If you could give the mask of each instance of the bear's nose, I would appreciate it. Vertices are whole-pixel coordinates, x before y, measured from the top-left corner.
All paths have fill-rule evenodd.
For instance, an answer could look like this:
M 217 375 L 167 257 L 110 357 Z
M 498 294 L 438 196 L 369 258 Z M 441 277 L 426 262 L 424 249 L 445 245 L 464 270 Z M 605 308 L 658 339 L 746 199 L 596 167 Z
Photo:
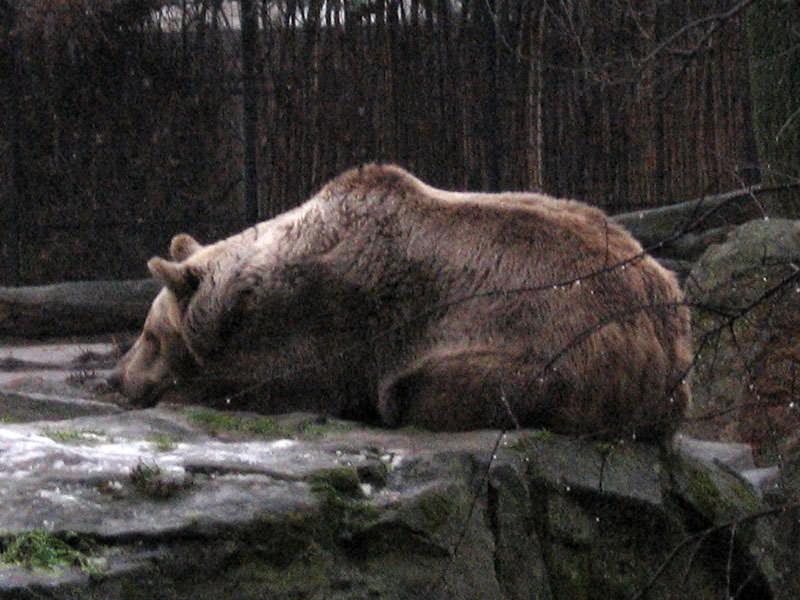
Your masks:
M 108 377 L 106 381 L 107 385 L 111 390 L 118 391 L 121 389 L 122 381 L 122 373 L 118 370 L 114 370 Z

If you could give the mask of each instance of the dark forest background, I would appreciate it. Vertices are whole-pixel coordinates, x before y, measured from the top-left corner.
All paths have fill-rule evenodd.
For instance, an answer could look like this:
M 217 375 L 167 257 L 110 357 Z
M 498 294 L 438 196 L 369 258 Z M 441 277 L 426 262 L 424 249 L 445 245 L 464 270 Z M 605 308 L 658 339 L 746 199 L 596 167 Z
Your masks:
M 209 242 L 298 204 L 337 172 L 366 161 L 396 161 L 436 186 L 474 190 L 527 189 L 582 199 L 614 213 L 673 203 L 763 183 L 796 184 L 800 173 L 800 4 L 782 0 L 613 0 L 599 4 L 582 0 L 211 0 L 0 0 L 0 286 L 67 280 L 145 277 L 145 259 L 164 250 L 174 232 L 188 231 Z M 799 201 L 783 193 L 765 201 L 765 211 Z

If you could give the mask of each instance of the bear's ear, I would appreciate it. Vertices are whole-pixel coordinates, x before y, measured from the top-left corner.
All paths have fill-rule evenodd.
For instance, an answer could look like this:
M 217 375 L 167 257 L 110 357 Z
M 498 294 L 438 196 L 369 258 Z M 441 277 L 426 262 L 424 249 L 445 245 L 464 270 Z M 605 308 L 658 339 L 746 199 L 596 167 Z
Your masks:
M 180 262 L 191 256 L 204 247 L 191 236 L 185 233 L 181 233 L 174 236 L 171 241 L 169 250 L 171 258 L 176 261 Z
M 200 274 L 197 269 L 184 264 L 165 260 L 159 257 L 152 257 L 147 264 L 150 273 L 166 287 L 172 291 L 178 299 L 182 299 L 191 296 L 196 290 L 200 281 Z

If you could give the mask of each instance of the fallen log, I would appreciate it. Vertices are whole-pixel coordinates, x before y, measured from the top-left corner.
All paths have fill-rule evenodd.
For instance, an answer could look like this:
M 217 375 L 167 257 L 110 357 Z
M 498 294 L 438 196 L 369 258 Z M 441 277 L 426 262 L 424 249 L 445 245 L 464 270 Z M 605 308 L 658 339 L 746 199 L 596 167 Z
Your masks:
M 777 186 L 764 186 L 760 184 L 720 194 L 708 196 L 671 205 L 615 215 L 611 218 L 625 227 L 650 252 L 656 255 L 689 260 L 695 259 L 712 243 L 720 241 L 720 236 L 733 226 L 753 219 L 766 217 L 766 213 L 757 196 L 795 190 L 800 184 L 793 183 Z M 702 232 L 715 230 L 707 235 Z
M 162 285 L 153 279 L 146 280 L 66 282 L 51 285 L 22 287 L 0 287 L 0 334 L 27 337 L 38 337 L 103 333 L 139 329 L 155 296 Z

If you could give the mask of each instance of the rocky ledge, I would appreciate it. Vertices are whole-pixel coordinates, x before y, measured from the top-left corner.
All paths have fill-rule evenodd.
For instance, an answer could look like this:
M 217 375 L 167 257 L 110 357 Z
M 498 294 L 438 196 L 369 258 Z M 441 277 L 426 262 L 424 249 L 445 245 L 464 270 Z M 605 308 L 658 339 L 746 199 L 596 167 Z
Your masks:
M 729 466 L 693 458 L 688 454 L 708 451 L 684 439 L 678 453 L 639 443 L 591 443 L 536 431 L 435 434 L 419 431 L 387 431 L 306 414 L 269 417 L 218 412 L 196 407 L 166 407 L 60 420 L 0 425 L 0 521 L 4 551 L 0 568 L 0 598 L 186 598 L 455 599 L 590 598 L 800 598 L 796 561 L 798 509 L 770 506 Z

